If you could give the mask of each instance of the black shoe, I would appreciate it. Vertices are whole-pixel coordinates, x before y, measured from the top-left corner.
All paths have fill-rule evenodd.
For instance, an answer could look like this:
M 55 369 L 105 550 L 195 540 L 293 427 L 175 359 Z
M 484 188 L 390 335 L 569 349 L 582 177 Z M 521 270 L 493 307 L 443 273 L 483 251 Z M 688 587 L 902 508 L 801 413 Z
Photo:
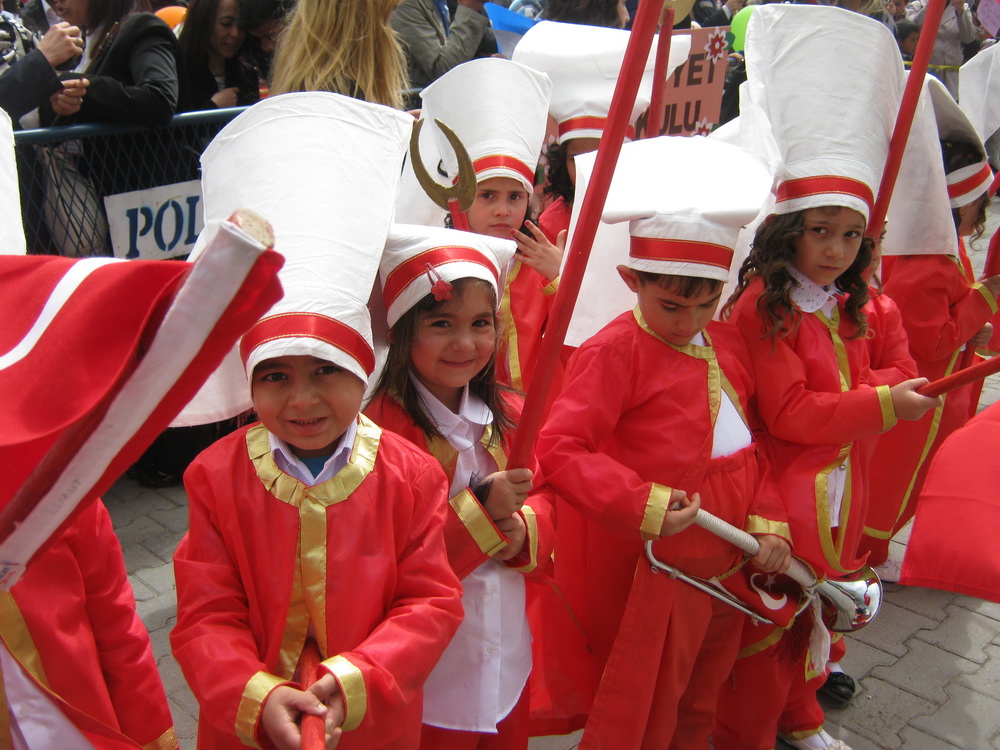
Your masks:
M 847 705 L 855 695 L 856 689 L 855 681 L 848 674 L 841 672 L 831 672 L 823 686 L 819 688 L 818 694 L 824 697 L 832 704 L 837 707 L 842 707 Z

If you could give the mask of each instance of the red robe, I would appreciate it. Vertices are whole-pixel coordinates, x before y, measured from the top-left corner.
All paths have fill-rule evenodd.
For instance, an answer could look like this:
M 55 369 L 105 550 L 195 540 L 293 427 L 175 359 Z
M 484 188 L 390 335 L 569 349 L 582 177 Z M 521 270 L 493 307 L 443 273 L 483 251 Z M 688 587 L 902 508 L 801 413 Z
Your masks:
M 568 231 L 570 225 L 572 213 L 572 205 L 568 203 L 560 196 L 553 201 L 540 215 L 538 219 L 538 226 L 550 242 L 555 244 L 561 231 Z
M 742 552 L 713 534 L 693 526 L 677 535 L 658 540 L 672 487 L 701 495 L 704 508 L 730 523 L 755 533 L 773 533 L 789 538 L 780 503 L 759 469 L 755 444 L 723 458 L 711 458 L 714 425 L 724 388 L 737 409 L 748 415 L 753 386 L 740 336 L 726 324 L 711 323 L 705 333 L 710 346 L 673 347 L 652 333 L 636 311 L 622 314 L 577 350 L 569 363 L 565 387 L 539 437 L 537 452 L 546 479 L 561 499 L 555 577 L 581 622 L 593 652 L 592 677 L 602 681 L 584 736 L 584 746 L 615 748 L 665 746 L 672 740 L 705 744 L 711 727 L 715 693 L 735 659 L 742 614 L 679 581 L 652 573 L 644 560 L 643 541 L 653 539 L 656 557 L 692 575 L 707 578 L 725 573 L 741 560 Z
M 833 311 L 833 320 L 826 321 L 821 312 L 802 315 L 798 329 L 784 338 L 763 337 L 761 320 L 756 305 L 763 288 L 759 279 L 749 286 L 737 302 L 731 318 L 741 332 L 749 350 L 755 378 L 762 386 L 758 391 L 758 405 L 767 430 L 763 442 L 775 469 L 795 543 L 796 553 L 824 578 L 860 569 L 864 562 L 857 552 L 865 516 L 864 490 L 865 460 L 853 443 L 891 428 L 896 421 L 888 385 L 873 384 L 864 337 L 851 339 L 852 325 L 845 319 L 842 300 Z M 837 527 L 831 527 L 826 479 L 834 470 L 848 473 Z
M 448 564 L 442 537 L 447 490 L 439 466 L 404 441 L 361 418 L 349 464 L 328 481 L 310 488 L 276 468 L 265 428 L 256 424 L 225 437 L 199 456 L 184 475 L 190 501 L 190 529 L 174 555 L 179 617 L 171 636 L 173 651 L 200 705 L 199 746 L 217 749 L 270 744 L 259 722 L 264 700 L 275 687 L 292 682 L 307 632 L 313 630 L 326 666 L 336 677 L 345 700 L 346 716 L 339 748 L 417 748 L 421 723 L 421 686 L 457 628 L 461 615 L 458 583 Z
M 1000 523 L 1000 498 L 996 490 L 1000 479 L 1000 464 L 996 459 L 1000 446 L 1000 402 L 991 406 L 947 438 L 931 464 L 920 497 L 920 512 L 914 522 L 903 563 L 901 582 L 907 585 L 925 586 L 959 592 L 1000 603 L 1000 557 L 997 553 L 996 531 Z
M 960 258 L 944 255 L 899 256 L 894 258 L 884 288 L 899 307 L 918 374 L 933 381 L 951 373 L 960 359 L 966 342 L 982 328 L 997 311 L 997 303 L 991 292 L 975 280 L 963 246 Z M 944 439 L 969 419 L 977 407 L 979 387 L 970 384 L 946 394 L 944 406 L 929 412 L 919 421 L 901 423 L 880 439 L 873 458 L 870 479 L 870 494 L 881 499 L 867 518 L 863 550 L 870 551 L 873 564 L 882 563 L 887 558 L 889 541 L 913 516 L 929 462 Z
M 460 580 L 509 544 L 506 536 L 498 529 L 470 489 L 467 488 L 450 500 L 445 525 L 445 535 L 450 562 Z M 543 569 L 551 556 L 553 546 L 552 493 L 536 474 L 532 480 L 535 488 L 519 513 L 524 521 L 527 533 L 522 553 L 504 564 L 525 573 L 534 572 L 541 565 Z M 438 437 L 429 441 L 421 428 L 415 423 L 397 400 L 383 395 L 373 400 L 364 411 L 366 415 L 385 429 L 405 438 L 424 452 L 433 456 L 444 469 L 450 482 L 454 474 L 458 454 L 444 438 Z M 506 469 L 507 459 L 503 446 L 498 442 L 491 445 L 492 428 L 488 425 L 481 440 L 501 471 Z M 509 398 L 506 403 L 515 418 L 520 414 L 521 399 Z M 508 446 L 512 437 L 509 433 L 506 437 Z
M 902 314 L 893 299 L 882 291 L 873 287 L 869 287 L 869 299 L 864 308 L 869 327 L 869 333 L 866 339 L 872 373 L 870 383 L 877 385 L 884 384 L 892 386 L 909 379 L 918 378 L 917 367 L 910 353 L 908 337 L 902 321 Z
M 540 350 L 543 336 L 558 284 L 558 279 L 549 282 L 536 271 L 520 262 L 515 262 L 507 276 L 504 293 L 501 303 L 502 336 L 497 359 L 500 380 L 520 391 L 527 392 Z
M 97 748 L 112 750 L 143 748 L 165 750 L 178 747 L 168 704 L 145 626 L 138 617 L 119 543 L 104 505 L 96 500 L 85 507 L 8 592 L 0 592 L 0 639 L 36 685 Z M 6 716 L 8 705 L 0 699 L 0 709 Z

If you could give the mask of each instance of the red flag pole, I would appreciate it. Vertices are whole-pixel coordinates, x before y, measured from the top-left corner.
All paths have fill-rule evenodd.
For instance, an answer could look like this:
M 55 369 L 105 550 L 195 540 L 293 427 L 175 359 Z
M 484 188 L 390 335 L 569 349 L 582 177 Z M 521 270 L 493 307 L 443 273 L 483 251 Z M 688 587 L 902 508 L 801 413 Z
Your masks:
M 659 136 L 662 132 L 665 115 L 664 107 L 665 91 L 667 84 L 667 72 L 674 22 L 674 7 L 665 9 L 663 21 L 660 26 L 654 67 L 653 86 L 645 137 L 650 138 Z
M 303 713 L 301 717 L 301 750 L 325 750 L 325 719 L 321 716 Z M 304 688 L 311 686 L 318 678 L 318 671 L 321 661 L 321 657 L 317 643 L 311 638 L 307 638 L 299 660 L 299 679 Z
M 566 261 L 533 376 L 532 386 L 526 397 L 518 429 L 514 436 L 508 463 L 509 468 L 526 467 L 540 426 L 546 401 L 591 250 L 613 174 L 629 123 L 631 112 L 645 67 L 663 5 L 663 0 L 644 0 L 639 5 L 610 107 L 606 125 L 598 147 L 593 175 L 582 202 L 579 221 Z
M 867 228 L 866 235 L 876 240 L 881 234 L 885 219 L 918 102 L 933 46 L 947 0 L 929 0 L 917 47 L 901 101 L 877 198 Z
M 940 379 L 931 382 L 916 390 L 919 394 L 931 397 L 942 395 L 950 391 L 984 378 L 1000 371 L 1000 355 L 990 358 Z

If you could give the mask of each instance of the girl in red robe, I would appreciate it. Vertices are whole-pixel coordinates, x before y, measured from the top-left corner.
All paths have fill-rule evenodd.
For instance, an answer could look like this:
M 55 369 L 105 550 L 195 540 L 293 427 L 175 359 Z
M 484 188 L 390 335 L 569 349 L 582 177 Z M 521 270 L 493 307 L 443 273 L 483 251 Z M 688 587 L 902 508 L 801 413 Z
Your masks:
M 499 271 L 514 253 L 514 242 L 442 229 L 397 226 L 391 235 L 382 262 L 383 289 L 391 327 L 388 359 L 366 414 L 387 429 L 403 436 L 441 462 L 452 484 L 445 537 L 452 566 L 462 581 L 466 618 L 425 685 L 423 748 L 437 750 L 456 748 L 525 749 L 528 729 L 527 679 L 532 666 L 531 637 L 525 611 L 525 575 L 549 557 L 548 492 L 533 489 L 532 470 L 521 468 L 507 470 L 505 452 L 520 405 L 496 379 Z

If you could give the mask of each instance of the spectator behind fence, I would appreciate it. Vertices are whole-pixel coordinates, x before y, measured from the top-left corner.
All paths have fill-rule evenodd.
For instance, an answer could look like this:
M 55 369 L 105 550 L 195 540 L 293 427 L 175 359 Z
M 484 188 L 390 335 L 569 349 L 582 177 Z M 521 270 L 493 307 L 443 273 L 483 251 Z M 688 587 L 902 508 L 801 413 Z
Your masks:
M 958 69 L 964 61 L 963 45 L 972 42 L 977 38 L 971 11 L 964 0 L 951 0 L 944 9 L 940 26 L 937 33 L 930 59 L 930 73 L 942 81 L 956 100 L 959 96 L 959 74 Z M 906 6 L 906 18 L 922 26 L 928 4 L 928 0 L 914 0 Z
M 246 46 L 247 56 L 267 82 L 271 82 L 271 70 L 273 57 L 279 37 L 286 25 L 287 18 L 293 5 L 293 0 L 241 0 L 238 24 L 247 33 Z
M 5 11 L 0 19 L 0 105 L 10 116 L 15 125 L 20 119 L 40 106 L 47 99 L 64 89 L 55 68 L 79 55 L 83 47 L 79 28 L 63 22 L 52 25 L 37 45 L 31 34 L 16 17 Z
M 272 91 L 277 94 L 301 91 L 332 91 L 370 102 L 399 108 L 403 106 L 402 91 L 406 86 L 403 51 L 388 20 L 397 0 L 375 0 L 368 2 L 353 0 L 299 0 L 289 19 L 287 33 L 280 38 L 273 65 Z
M 392 26 L 397 32 L 406 51 L 409 85 L 421 89 L 453 68 L 478 56 L 483 42 L 493 41 L 492 53 L 496 51 L 489 20 L 485 13 L 483 0 L 458 0 L 453 15 L 446 0 L 402 0 L 392 14 Z
M 185 97 L 194 111 L 250 105 L 260 99 L 257 72 L 241 58 L 245 34 L 236 24 L 241 0 L 191 0 L 185 20 L 178 30 L 179 43 L 189 89 Z
M 64 19 L 84 30 L 85 45 L 83 54 L 73 72 L 63 77 L 83 79 L 83 84 L 68 79 L 65 89 L 40 108 L 40 124 L 44 126 L 99 121 L 155 126 L 166 125 L 177 110 L 179 93 L 178 74 L 179 45 L 171 29 L 159 18 L 145 11 L 149 7 L 146 0 L 60 0 L 59 9 Z

